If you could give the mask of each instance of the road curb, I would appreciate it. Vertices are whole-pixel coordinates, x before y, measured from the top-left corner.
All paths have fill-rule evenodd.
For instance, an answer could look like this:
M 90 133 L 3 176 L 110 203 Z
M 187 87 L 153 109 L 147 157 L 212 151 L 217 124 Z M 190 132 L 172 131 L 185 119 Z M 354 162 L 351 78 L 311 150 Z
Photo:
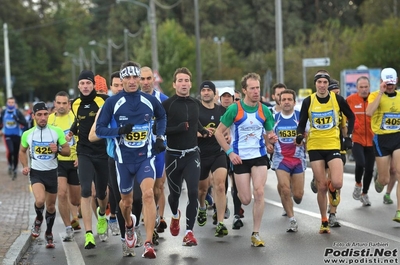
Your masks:
M 25 230 L 25 231 L 21 232 L 21 234 L 15 241 L 7 252 L 3 261 L 3 265 L 17 265 L 26 252 L 30 246 L 32 241 L 31 232 L 30 230 Z M 29 209 L 29 220 L 28 229 L 29 229 L 30 225 L 34 222 L 36 215 L 32 206 Z M 30 196 L 30 201 L 34 201 L 33 195 L 31 191 Z

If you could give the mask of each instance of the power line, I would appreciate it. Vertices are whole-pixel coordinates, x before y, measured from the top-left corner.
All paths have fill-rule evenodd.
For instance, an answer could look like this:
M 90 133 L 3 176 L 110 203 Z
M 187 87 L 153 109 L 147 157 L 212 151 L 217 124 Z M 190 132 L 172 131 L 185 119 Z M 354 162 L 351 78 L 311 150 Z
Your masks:
M 159 2 L 157 1 L 159 0 L 154 0 L 154 1 L 157 5 L 159 7 L 165 9 L 171 9 L 175 7 L 181 3 L 182 1 L 183 0 L 179 0 L 175 3 L 169 6 L 162 4 Z

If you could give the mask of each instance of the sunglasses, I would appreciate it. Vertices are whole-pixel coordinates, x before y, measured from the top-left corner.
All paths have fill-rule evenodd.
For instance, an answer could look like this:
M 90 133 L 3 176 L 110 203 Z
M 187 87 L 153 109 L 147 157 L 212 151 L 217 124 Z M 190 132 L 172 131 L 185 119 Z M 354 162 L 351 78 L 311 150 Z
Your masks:
M 240 101 L 240 98 L 236 98 L 233 100 L 237 101 Z

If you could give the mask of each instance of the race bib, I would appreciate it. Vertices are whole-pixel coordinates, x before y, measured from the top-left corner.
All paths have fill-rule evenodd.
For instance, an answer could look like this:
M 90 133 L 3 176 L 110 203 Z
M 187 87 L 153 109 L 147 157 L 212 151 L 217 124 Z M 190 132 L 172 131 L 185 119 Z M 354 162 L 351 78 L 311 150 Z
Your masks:
M 52 153 L 50 146 L 49 147 L 50 142 L 41 142 L 33 141 L 32 146 L 32 155 L 33 159 L 40 160 L 45 160 L 43 161 L 54 159 L 55 155 L 56 154 Z
M 12 129 L 12 128 L 16 128 L 17 126 L 17 122 L 14 120 L 7 120 L 5 124 L 6 127 Z
M 133 128 L 131 133 L 125 135 L 123 139 L 123 144 L 128 147 L 131 148 L 139 148 L 144 146 L 148 140 L 149 136 L 149 124 L 146 124 L 142 125 L 135 125 Z
M 383 115 L 381 127 L 384 130 L 400 130 L 400 113 L 384 113 Z
M 278 128 L 277 132 L 279 141 L 286 144 L 289 143 L 294 143 L 294 140 L 296 136 L 296 128 L 290 127 L 281 127 L 283 128 Z
M 334 117 L 334 113 L 332 109 L 331 111 L 321 112 L 311 112 L 311 122 L 313 127 L 318 130 L 327 130 L 333 128 L 335 125 Z

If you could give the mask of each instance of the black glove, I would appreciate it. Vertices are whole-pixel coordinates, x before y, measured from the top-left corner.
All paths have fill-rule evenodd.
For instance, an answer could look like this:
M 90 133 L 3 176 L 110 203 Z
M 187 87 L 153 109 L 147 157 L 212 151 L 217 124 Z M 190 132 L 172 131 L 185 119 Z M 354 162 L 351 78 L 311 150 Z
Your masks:
M 19 119 L 17 115 L 13 114 L 13 116 L 12 116 L 15 121 L 18 122 L 19 122 Z
M 75 135 L 77 135 L 78 131 L 78 121 L 76 118 L 74 122 L 71 126 L 70 131 Z
M 203 128 L 200 132 L 200 133 L 202 136 L 203 137 L 208 137 L 209 135 L 209 131 L 207 129 Z
M 132 129 L 134 125 L 129 123 L 124 126 L 119 128 L 118 133 L 119 135 L 128 134 L 132 132 Z
M 164 140 L 160 138 L 157 138 L 155 143 L 153 147 L 156 154 L 158 154 L 164 151 L 165 151 L 166 148 L 164 144 Z
M 304 136 L 301 134 L 300 134 L 296 136 L 296 142 L 297 144 L 301 144 L 304 139 Z
M 344 146 L 346 150 L 352 149 L 353 143 L 351 138 L 349 137 L 345 137 L 344 140 Z
M 156 133 L 157 129 L 156 126 L 156 122 L 154 122 L 152 126 L 152 133 L 155 135 L 157 135 L 157 131 Z

